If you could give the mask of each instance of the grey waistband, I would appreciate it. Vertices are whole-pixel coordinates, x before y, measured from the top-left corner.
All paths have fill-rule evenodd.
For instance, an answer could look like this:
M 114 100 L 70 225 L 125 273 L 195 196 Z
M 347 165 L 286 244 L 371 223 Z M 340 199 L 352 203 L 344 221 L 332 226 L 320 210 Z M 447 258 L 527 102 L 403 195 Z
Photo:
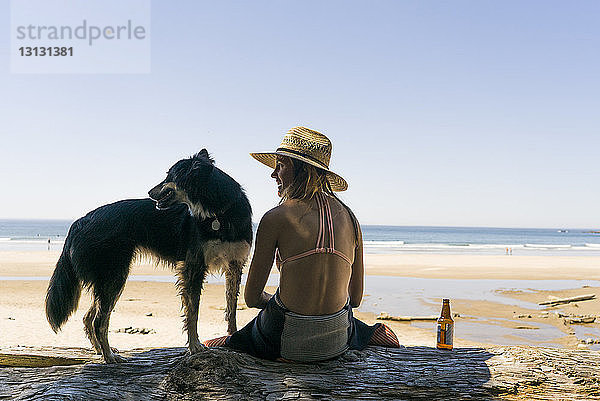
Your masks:
M 281 356 L 286 359 L 303 362 L 309 362 L 328 359 L 338 356 L 348 349 L 348 329 L 350 325 L 348 307 L 333 314 L 313 316 L 297 314 L 289 311 L 285 312 L 283 331 L 281 337 Z M 285 309 L 277 294 L 276 301 L 281 307 Z

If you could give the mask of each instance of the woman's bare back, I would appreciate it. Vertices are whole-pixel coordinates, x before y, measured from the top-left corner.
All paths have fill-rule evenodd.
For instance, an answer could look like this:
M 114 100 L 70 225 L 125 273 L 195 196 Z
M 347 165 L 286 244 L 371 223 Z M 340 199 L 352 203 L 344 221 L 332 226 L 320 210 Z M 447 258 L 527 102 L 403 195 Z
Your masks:
M 294 312 L 305 315 L 321 315 L 334 313 L 342 309 L 348 300 L 350 282 L 355 259 L 356 241 L 355 231 L 350 215 L 344 206 L 332 197 L 327 197 L 332 217 L 335 249 L 347 257 L 350 263 L 341 256 L 329 253 L 316 253 L 293 260 L 285 261 L 290 257 L 315 249 L 319 234 L 320 220 L 319 207 L 315 199 L 309 201 L 293 199 L 285 202 L 276 208 L 279 222 L 278 249 L 281 260 L 285 262 L 280 268 L 280 298 L 287 308 Z M 331 247 L 328 226 L 326 224 L 325 247 Z

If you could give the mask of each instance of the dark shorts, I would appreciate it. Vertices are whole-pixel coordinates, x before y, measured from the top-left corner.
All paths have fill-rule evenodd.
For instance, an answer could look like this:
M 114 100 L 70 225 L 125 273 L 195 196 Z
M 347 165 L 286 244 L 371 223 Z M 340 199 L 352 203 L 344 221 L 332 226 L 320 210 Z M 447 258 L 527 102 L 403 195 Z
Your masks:
M 291 312 L 286 309 L 278 298 L 277 292 L 269 301 L 263 310 L 251 321 L 244 327 L 229 337 L 226 342 L 227 347 L 264 359 L 275 360 L 282 357 L 281 353 L 282 335 L 286 318 L 286 312 Z M 374 333 L 381 323 L 370 326 L 353 317 L 351 308 L 348 303 L 345 308 L 348 312 L 347 349 L 361 350 L 366 347 Z

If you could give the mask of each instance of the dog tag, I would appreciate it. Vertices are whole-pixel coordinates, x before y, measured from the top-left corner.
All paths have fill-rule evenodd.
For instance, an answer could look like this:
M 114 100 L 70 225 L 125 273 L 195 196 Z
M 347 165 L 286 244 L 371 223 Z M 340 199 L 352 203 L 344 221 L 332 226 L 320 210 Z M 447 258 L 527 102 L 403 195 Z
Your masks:
M 216 219 L 214 220 L 213 221 L 211 226 L 214 231 L 218 231 L 220 228 L 220 222 Z

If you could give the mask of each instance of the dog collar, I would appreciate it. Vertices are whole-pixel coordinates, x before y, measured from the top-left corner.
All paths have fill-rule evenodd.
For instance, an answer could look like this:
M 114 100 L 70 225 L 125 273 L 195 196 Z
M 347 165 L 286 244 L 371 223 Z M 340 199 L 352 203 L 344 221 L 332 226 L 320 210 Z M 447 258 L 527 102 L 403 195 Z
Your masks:
M 212 221 L 211 227 L 214 231 L 218 231 L 220 229 L 221 225 L 218 219 L 216 218 Z

